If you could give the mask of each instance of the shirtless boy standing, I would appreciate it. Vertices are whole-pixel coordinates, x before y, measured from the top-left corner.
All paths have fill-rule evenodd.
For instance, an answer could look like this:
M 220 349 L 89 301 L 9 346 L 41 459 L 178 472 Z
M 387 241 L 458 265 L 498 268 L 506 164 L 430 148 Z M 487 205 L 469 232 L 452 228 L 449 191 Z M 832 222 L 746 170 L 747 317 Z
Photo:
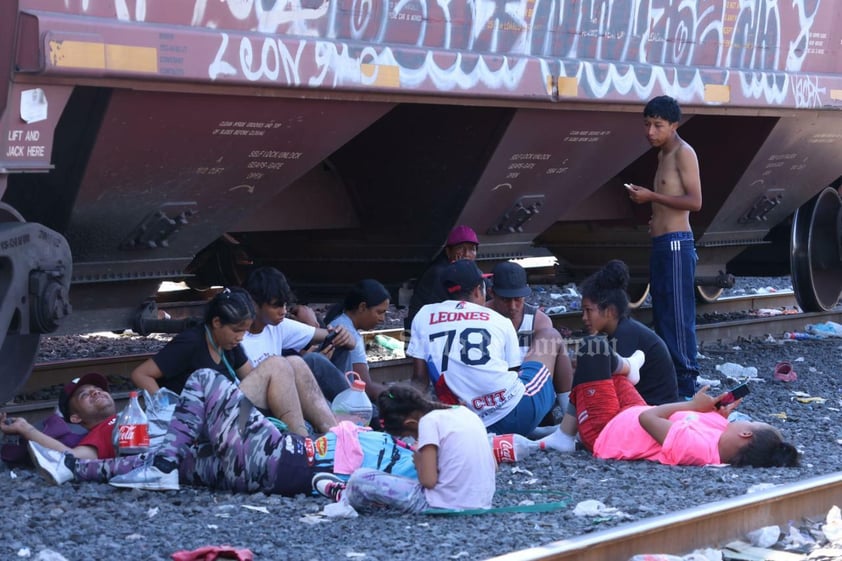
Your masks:
M 644 125 L 648 142 L 659 150 L 657 169 L 652 190 L 632 184 L 626 185 L 631 200 L 638 204 L 651 203 L 652 211 L 650 226 L 652 249 L 650 260 L 650 292 L 652 297 L 654 326 L 657 333 L 666 343 L 676 367 L 679 396 L 690 398 L 695 394 L 695 381 L 699 372 L 696 357 L 697 352 L 695 326 L 695 291 L 694 280 L 697 257 L 689 219 L 689 212 L 701 210 L 702 200 L 698 159 L 693 148 L 678 135 L 677 130 L 681 115 L 677 101 L 669 96 L 659 96 L 649 101 L 644 109 Z

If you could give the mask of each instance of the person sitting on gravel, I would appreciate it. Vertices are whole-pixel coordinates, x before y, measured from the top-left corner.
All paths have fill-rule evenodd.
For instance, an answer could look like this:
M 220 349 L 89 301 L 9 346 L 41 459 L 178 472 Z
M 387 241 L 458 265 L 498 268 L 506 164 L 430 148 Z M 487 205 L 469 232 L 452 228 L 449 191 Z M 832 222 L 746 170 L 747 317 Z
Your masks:
M 269 357 L 279 357 L 280 362 L 286 362 L 292 370 L 310 369 L 325 397 L 332 401 L 336 395 L 350 387 L 343 371 L 339 370 L 323 352 L 330 352 L 337 348 L 354 348 L 357 340 L 343 327 L 318 328 L 286 317 L 289 303 L 293 300 L 293 295 L 285 276 L 274 267 L 261 267 L 253 271 L 248 277 L 243 287 L 251 296 L 257 306 L 256 315 L 241 343 L 254 368 Z M 303 352 L 312 345 L 324 342 L 331 335 L 330 343 L 318 352 Z
M 445 302 L 425 305 L 414 318 L 407 354 L 414 359 L 413 384 L 418 390 L 426 391 L 431 381 L 439 401 L 454 404 L 463 404 L 478 414 L 489 431 L 500 434 L 515 433 L 528 436 L 553 407 L 556 397 L 552 382 L 557 357 L 563 342 L 557 330 L 551 328 L 536 330 L 529 353 L 522 360 L 516 331 L 511 321 L 486 306 L 485 283 L 481 272 L 472 260 L 459 260 L 448 266 L 443 273 L 442 281 L 450 296 Z
M 74 480 L 81 481 L 108 482 L 117 487 L 157 490 L 176 490 L 180 488 L 179 478 L 184 483 L 244 493 L 260 492 L 290 496 L 312 492 L 311 481 L 316 473 L 327 471 L 348 474 L 361 467 L 385 470 L 408 477 L 416 477 L 411 450 L 404 444 L 385 433 L 360 428 L 347 421 L 318 438 L 305 437 L 281 431 L 251 403 L 238 386 L 215 370 L 203 368 L 189 376 L 175 406 L 170 423 L 161 445 L 148 453 L 98 460 L 85 460 L 46 448 L 35 442 L 29 442 L 30 451 L 41 474 L 55 485 Z
M 521 360 L 525 357 L 532 346 L 535 332 L 545 329 L 554 329 L 550 318 L 536 306 L 528 304 L 524 301 L 532 292 L 527 282 L 526 272 L 519 264 L 507 261 L 497 264 L 492 271 L 492 279 L 491 296 L 486 305 L 510 320 L 515 327 L 520 345 Z M 572 381 L 573 369 L 566 344 L 563 339 L 554 360 L 553 381 L 558 405 L 557 424 L 567 409 Z
M 606 334 L 617 353 L 625 357 L 637 350 L 643 350 L 647 359 L 640 371 L 640 381 L 635 388 L 648 405 L 656 405 L 678 401 L 677 377 L 673 361 L 664 341 L 652 330 L 641 323 L 629 317 L 629 303 L 627 293 L 629 274 L 627 265 L 619 260 L 613 260 L 584 280 L 579 288 L 582 299 L 582 319 L 588 334 Z
M 327 472 L 316 474 L 313 479 L 313 488 L 324 496 L 339 502 L 343 497 L 354 508 L 388 507 L 403 513 L 419 513 L 431 509 L 490 509 L 496 486 L 496 462 L 483 425 L 477 416 L 465 407 L 445 405 L 428 400 L 411 386 L 396 384 L 379 395 L 377 402 L 383 429 L 394 436 L 412 436 L 417 442 L 414 460 L 417 470 L 417 477 L 409 478 L 369 468 L 355 470 L 347 482 L 335 475 Z
M 653 406 L 647 405 L 634 386 L 640 377 L 633 372 L 626 376 L 612 375 L 617 358 L 605 336 L 586 337 L 577 356 L 571 400 L 577 415 L 568 414 L 561 425 L 574 430 L 566 434 L 571 440 L 577 423 L 581 443 L 597 457 L 606 459 L 655 461 L 667 465 L 689 465 L 730 464 L 734 466 L 775 467 L 797 467 L 800 455 L 794 445 L 784 441 L 780 432 L 766 422 L 728 421 L 728 416 L 740 403 L 739 399 L 729 404 L 719 404 L 723 396 L 714 397 L 707 394 L 708 386 L 701 388 L 691 400 Z M 547 448 L 558 448 L 547 444 Z
M 449 298 L 449 294 L 443 289 L 441 276 L 445 268 L 451 263 L 459 259 L 476 260 L 479 242 L 476 232 L 467 225 L 458 225 L 451 230 L 448 236 L 443 249 L 432 262 L 415 284 L 408 308 L 408 314 L 404 321 L 405 330 L 410 330 L 412 322 L 416 314 L 424 305 L 441 302 Z
M 230 288 L 218 293 L 208 304 L 204 324 L 184 331 L 175 337 L 152 358 L 145 361 L 132 372 L 131 379 L 137 387 L 154 395 L 160 387 L 165 387 L 176 393 L 181 392 L 188 377 L 198 369 L 209 368 L 239 384 L 243 393 L 259 408 L 281 420 L 291 432 L 304 436 L 310 434 L 304 419 L 311 423 L 317 432 L 325 432 L 336 424 L 336 419 L 309 369 L 302 363 L 303 368 L 293 368 L 288 361 L 276 356 L 268 358 L 255 367 L 249 361 L 240 343 L 255 317 L 253 300 L 246 291 L 240 288 Z
M 371 401 L 375 401 L 381 392 L 387 388 L 384 384 L 373 381 L 370 375 L 367 358 L 365 342 L 358 330 L 372 330 L 384 321 L 390 302 L 390 293 L 379 281 L 372 279 L 364 279 L 353 286 L 345 296 L 344 302 L 333 306 L 326 314 L 325 321 L 331 328 L 337 329 L 341 327 L 354 337 L 354 348 L 338 348 L 334 350 L 331 361 L 343 372 L 355 371 L 366 384 L 366 393 Z
M 59 410 L 65 421 L 86 428 L 88 432 L 75 447 L 70 447 L 38 430 L 22 417 L 7 417 L 6 412 L 0 412 L 0 430 L 5 434 L 16 435 L 49 449 L 61 452 L 67 452 L 78 458 L 90 459 L 99 458 L 113 458 L 116 454 L 113 444 L 112 434 L 116 419 L 116 404 L 109 391 L 108 380 L 98 373 L 89 373 L 64 385 L 60 391 L 58 403 Z

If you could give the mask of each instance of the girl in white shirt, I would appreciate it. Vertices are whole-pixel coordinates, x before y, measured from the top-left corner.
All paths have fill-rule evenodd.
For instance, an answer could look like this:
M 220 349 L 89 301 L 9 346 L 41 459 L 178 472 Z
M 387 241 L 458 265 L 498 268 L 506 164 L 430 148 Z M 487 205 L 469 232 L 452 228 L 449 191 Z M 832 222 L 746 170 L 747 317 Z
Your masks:
M 314 488 L 323 495 L 339 500 L 345 500 L 357 510 L 383 505 L 405 513 L 420 513 L 429 509 L 490 509 L 495 490 L 496 464 L 484 425 L 473 412 L 462 406 L 449 406 L 427 400 L 413 386 L 395 385 L 380 394 L 377 401 L 383 429 L 394 436 L 415 438 L 417 444 L 414 459 L 418 474 L 418 480 L 391 475 L 385 471 L 362 468 L 353 473 L 346 484 L 331 474 L 319 474 L 313 479 Z

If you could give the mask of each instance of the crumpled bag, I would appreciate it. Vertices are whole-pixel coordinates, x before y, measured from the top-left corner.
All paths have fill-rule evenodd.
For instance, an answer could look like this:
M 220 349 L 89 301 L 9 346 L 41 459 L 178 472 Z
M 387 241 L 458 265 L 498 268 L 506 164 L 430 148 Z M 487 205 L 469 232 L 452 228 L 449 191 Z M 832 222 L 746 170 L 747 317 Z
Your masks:
M 358 512 L 352 507 L 344 496 L 341 496 L 340 501 L 330 503 L 324 507 L 321 514 L 328 518 L 358 518 Z
M 609 507 L 600 501 L 591 499 L 579 502 L 573 510 L 573 514 L 577 516 L 602 516 L 623 517 L 627 517 L 627 514 L 614 507 Z
M 233 559 L 239 561 L 254 561 L 253 553 L 247 549 L 236 549 L 230 546 L 204 546 L 192 551 L 184 550 L 171 554 L 173 561 L 214 561 L 218 559 Z
M 842 337 L 842 324 L 831 321 L 827 321 L 819 324 L 811 324 L 806 326 L 805 329 L 808 333 L 826 337 Z
M 826 517 L 826 523 L 821 526 L 822 532 L 830 543 L 835 544 L 842 543 L 842 512 L 838 506 L 834 505 L 829 511 Z
M 771 525 L 747 533 L 750 543 L 756 547 L 769 548 L 777 542 L 782 531 L 778 525 Z

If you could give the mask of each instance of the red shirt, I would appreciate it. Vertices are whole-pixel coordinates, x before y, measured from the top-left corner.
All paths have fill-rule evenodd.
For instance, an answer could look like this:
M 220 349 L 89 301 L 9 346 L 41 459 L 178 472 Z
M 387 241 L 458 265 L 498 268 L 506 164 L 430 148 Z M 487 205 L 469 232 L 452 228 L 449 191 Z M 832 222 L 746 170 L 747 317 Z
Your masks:
M 116 414 L 105 421 L 102 422 L 89 431 L 80 442 L 78 446 L 89 446 L 94 447 L 97 451 L 97 459 L 107 459 L 116 457 L 116 452 L 113 443 L 113 431 L 116 421 Z

